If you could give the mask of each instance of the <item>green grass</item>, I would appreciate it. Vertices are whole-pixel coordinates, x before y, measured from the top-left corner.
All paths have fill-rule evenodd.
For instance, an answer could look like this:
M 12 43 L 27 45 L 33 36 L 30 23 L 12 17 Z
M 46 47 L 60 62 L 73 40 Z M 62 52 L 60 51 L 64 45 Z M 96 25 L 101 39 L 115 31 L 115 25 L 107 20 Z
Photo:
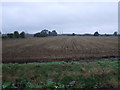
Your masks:
M 3 83 L 2 87 L 5 88 L 95 88 L 110 87 L 119 86 L 118 82 L 120 81 L 120 76 L 118 75 L 119 65 L 119 61 L 101 60 L 97 61 L 91 62 L 57 62 L 39 63 L 34 63 L 20 64 L 14 63 L 16 64 L 9 63 L 11 64 L 2 64 Z

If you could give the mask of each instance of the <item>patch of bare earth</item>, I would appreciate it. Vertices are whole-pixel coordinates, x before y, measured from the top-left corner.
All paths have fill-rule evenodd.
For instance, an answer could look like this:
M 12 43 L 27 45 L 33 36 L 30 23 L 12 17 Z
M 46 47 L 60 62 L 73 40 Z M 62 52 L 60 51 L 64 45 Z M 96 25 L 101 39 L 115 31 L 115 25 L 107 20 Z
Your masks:
M 69 61 L 75 61 L 84 60 L 97 59 L 103 57 L 117 57 L 118 55 L 118 37 L 112 37 L 114 36 L 108 37 L 102 36 L 102 37 L 84 36 L 57 36 L 55 37 L 35 38 L 17 39 L 13 39 L 3 40 L 2 56 L 3 62 L 40 62 L 55 61 L 59 61 L 64 60 Z

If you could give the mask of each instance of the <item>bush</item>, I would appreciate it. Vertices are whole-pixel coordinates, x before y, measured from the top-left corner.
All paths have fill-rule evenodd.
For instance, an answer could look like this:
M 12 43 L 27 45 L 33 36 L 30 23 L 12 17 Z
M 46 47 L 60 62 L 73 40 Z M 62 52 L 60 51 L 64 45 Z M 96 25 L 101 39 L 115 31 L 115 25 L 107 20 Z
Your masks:
M 45 37 L 49 35 L 45 33 L 36 33 L 35 35 L 34 33 L 34 37 Z
M 14 36 L 15 38 L 19 38 L 20 36 L 18 31 L 14 31 Z
M 100 33 L 96 32 L 95 31 L 94 36 L 99 36 L 99 34 Z
M 21 32 L 20 35 L 21 38 L 25 38 L 25 32 Z
M 10 38 L 14 38 L 14 34 L 11 33 L 6 35 L 8 36 L 6 37 Z
M 7 39 L 9 37 L 2 35 L 2 39 Z

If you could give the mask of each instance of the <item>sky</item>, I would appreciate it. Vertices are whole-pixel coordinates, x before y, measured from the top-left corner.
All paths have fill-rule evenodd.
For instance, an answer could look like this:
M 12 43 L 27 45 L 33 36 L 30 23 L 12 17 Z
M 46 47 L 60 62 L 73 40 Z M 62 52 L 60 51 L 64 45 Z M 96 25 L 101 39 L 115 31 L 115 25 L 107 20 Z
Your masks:
M 2 7 L 2 32 L 5 33 L 11 33 L 17 30 L 18 32 L 24 31 L 27 33 L 35 33 L 39 32 L 44 29 L 51 30 L 49 31 L 55 30 L 60 34 L 64 33 L 65 34 L 78 33 L 76 34 L 92 33 L 92 34 L 96 31 L 97 31 L 102 34 L 103 34 L 107 33 L 112 34 L 116 31 L 118 31 L 118 3 L 116 2 L 4 2 L 0 7 Z

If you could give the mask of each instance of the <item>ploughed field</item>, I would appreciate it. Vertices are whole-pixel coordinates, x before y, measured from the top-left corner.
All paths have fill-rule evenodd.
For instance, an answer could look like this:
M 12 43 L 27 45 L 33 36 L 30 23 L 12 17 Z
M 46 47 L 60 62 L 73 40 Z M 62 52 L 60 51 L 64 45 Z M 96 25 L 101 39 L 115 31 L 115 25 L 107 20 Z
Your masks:
M 110 36 L 109 37 L 101 36 L 97 37 L 93 36 L 57 36 L 55 37 L 34 38 L 18 39 L 9 39 L 3 40 L 2 45 L 3 45 L 2 48 L 3 49 L 2 56 L 3 62 L 39 62 L 56 61 L 61 61 L 68 60 L 66 61 L 88 60 L 97 58 L 112 57 L 117 57 L 118 55 L 118 37 Z

